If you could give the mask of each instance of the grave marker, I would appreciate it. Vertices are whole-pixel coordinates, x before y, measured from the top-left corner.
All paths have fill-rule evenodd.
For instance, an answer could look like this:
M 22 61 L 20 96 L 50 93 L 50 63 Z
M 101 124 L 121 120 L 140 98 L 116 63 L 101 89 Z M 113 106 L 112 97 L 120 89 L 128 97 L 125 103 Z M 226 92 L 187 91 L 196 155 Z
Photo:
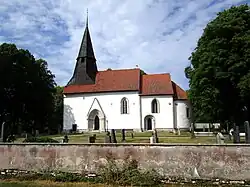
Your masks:
M 246 143 L 250 143 L 250 129 L 249 122 L 247 121 L 244 122 L 245 132 L 245 141 Z
M 235 126 L 233 133 L 234 141 L 234 143 L 240 143 L 240 137 L 239 130 L 239 126 Z
M 113 143 L 117 143 L 115 131 L 115 129 L 111 129 L 111 142 Z

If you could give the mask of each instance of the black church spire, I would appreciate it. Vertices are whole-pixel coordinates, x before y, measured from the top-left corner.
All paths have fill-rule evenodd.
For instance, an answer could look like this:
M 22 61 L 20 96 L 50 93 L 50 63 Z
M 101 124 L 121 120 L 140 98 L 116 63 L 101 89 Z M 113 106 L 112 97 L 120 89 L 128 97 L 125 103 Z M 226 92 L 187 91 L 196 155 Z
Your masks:
M 89 57 L 90 58 L 95 58 L 95 57 L 92 45 L 90 34 L 88 26 L 88 10 L 87 12 L 86 27 L 84 33 L 81 44 L 78 56 L 77 58 Z
M 68 85 L 78 85 L 95 84 L 95 79 L 97 71 L 96 61 L 92 44 L 89 30 L 88 25 L 88 11 L 87 13 L 86 25 L 85 29 L 80 47 L 78 55 L 76 60 L 77 60 L 74 72 L 72 77 L 68 83 Z

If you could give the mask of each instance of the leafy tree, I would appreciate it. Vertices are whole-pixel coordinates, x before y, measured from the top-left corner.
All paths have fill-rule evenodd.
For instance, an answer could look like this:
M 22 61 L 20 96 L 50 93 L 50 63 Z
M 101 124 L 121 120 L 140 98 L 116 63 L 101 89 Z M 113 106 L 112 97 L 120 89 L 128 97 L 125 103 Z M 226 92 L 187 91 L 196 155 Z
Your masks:
M 242 108 L 247 107 L 250 111 L 250 7 L 247 5 L 242 5 L 238 6 L 234 6 L 229 9 L 218 13 L 217 17 L 209 23 L 204 30 L 203 34 L 199 40 L 197 46 L 192 54 L 190 58 L 191 62 L 190 66 L 186 67 L 185 72 L 186 76 L 189 80 L 190 89 L 188 95 L 193 107 L 195 121 L 206 122 L 235 123 L 242 124 Z M 250 116 L 248 111 L 246 116 Z
M 30 133 L 35 130 L 43 131 L 46 126 L 48 126 L 51 121 L 51 115 L 54 111 L 54 99 L 55 87 L 54 76 L 48 69 L 46 61 L 41 59 L 37 60 L 33 57 L 28 50 L 18 49 L 12 44 L 3 43 L 0 47 L 0 78 L 1 82 L 0 87 L 0 124 L 4 121 L 6 122 L 6 135 L 16 133 L 19 131 L 24 130 Z
M 60 133 L 63 129 L 62 130 L 63 126 L 63 87 L 59 86 L 56 86 L 56 92 L 54 94 L 54 106 L 53 121 L 50 128 L 52 132 L 50 133 Z

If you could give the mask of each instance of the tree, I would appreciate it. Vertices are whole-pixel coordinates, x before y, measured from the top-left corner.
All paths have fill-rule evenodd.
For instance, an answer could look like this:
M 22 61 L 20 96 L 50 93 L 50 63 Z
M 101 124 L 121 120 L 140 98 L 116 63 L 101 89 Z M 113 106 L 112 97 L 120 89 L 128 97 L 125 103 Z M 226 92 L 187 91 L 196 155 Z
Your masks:
M 54 110 L 54 98 L 55 88 L 54 75 L 48 70 L 46 61 L 41 59 L 37 60 L 33 57 L 28 50 L 19 49 L 13 44 L 3 43 L 5 44 L 0 45 L 0 78 L 1 82 L 0 87 L 0 124 L 4 121 L 6 122 L 6 135 L 16 133 L 22 129 L 30 133 L 35 130 L 43 131 L 46 126 L 49 126 L 51 119 L 51 115 Z
M 190 66 L 186 67 L 185 72 L 186 76 L 189 80 L 190 89 L 189 90 L 188 95 L 193 107 L 194 117 L 196 121 L 205 122 L 236 123 L 242 123 L 242 108 L 245 106 L 250 109 L 250 27 L 250 7 L 247 5 L 242 5 L 238 6 L 234 6 L 229 9 L 218 13 L 217 17 L 209 23 L 204 30 L 203 34 L 199 40 L 197 46 L 189 59 L 191 62 Z
M 56 89 L 56 91 L 54 95 L 54 106 L 53 121 L 50 128 L 52 131 L 52 133 L 60 133 L 63 129 L 63 87 L 59 86 L 57 86 Z

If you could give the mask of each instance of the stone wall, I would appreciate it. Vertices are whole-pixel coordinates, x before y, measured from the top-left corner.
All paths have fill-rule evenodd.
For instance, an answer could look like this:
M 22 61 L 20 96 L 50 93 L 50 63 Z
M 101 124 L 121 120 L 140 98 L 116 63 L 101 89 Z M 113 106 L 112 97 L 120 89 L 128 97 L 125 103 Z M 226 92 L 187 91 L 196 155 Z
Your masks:
M 187 145 L 159 144 L 155 145 L 135 144 L 119 144 L 115 145 L 109 144 L 0 144 L 0 169 L 18 169 L 34 171 L 49 170 L 56 170 L 72 172 L 91 172 L 95 173 L 100 165 L 105 164 L 106 160 L 110 157 L 119 161 L 125 160 L 128 156 L 131 159 L 136 159 L 142 168 L 155 168 L 160 172 L 167 176 L 174 176 L 184 178 L 193 178 L 195 173 L 199 175 L 202 178 L 217 178 L 235 180 L 250 180 L 250 145 Z

